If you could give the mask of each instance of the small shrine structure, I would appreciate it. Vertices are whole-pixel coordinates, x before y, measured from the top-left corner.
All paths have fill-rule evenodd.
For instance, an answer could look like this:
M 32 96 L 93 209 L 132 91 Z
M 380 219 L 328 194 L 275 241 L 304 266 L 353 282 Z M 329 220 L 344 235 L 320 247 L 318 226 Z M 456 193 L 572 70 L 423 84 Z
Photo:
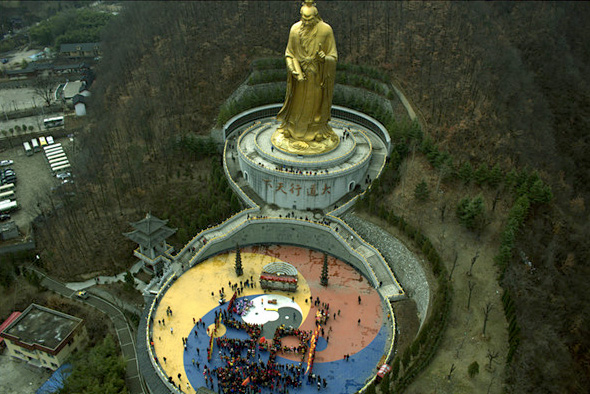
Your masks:
M 273 262 L 264 266 L 259 279 L 261 288 L 272 290 L 280 290 L 289 292 L 293 292 L 297 291 L 298 283 L 298 273 L 296 268 L 291 264 L 284 262 Z
M 172 258 L 171 254 L 173 247 L 166 243 L 166 239 L 174 234 L 178 229 L 167 227 L 168 220 L 162 220 L 148 213 L 144 219 L 130 224 L 134 229 L 134 231 L 122 234 L 138 244 L 138 248 L 134 250 L 134 255 L 144 262 L 144 268 L 149 271 L 156 274 L 162 272 L 163 268 L 171 262 Z

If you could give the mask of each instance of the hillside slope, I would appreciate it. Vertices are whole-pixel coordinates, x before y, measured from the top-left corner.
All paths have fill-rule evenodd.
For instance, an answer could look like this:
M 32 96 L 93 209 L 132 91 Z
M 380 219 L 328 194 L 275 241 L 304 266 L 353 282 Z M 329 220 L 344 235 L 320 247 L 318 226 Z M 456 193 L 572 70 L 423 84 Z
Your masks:
M 588 211 L 584 208 L 590 194 L 588 119 L 590 93 L 588 83 L 589 54 L 584 44 L 590 40 L 590 29 L 584 28 L 590 9 L 580 3 L 460 3 L 344 2 L 332 1 L 318 4 L 322 17 L 334 27 L 340 58 L 348 62 L 373 65 L 388 71 L 419 110 L 422 125 L 438 144 L 463 162 L 499 164 L 505 169 L 526 167 L 536 170 L 553 188 L 555 199 L 552 206 L 533 213 L 519 239 L 519 249 L 531 259 L 535 273 L 531 273 L 517 252 L 502 284 L 514 294 L 522 344 L 508 371 L 509 392 L 580 392 L 590 384 L 590 336 L 588 330 L 590 315 L 587 286 L 590 251 Z M 118 183 L 103 190 L 124 209 L 133 206 L 137 186 L 147 175 L 152 182 L 166 182 L 153 174 L 179 160 L 169 148 L 171 141 L 192 133 L 207 135 L 222 102 L 247 75 L 249 62 L 257 56 L 280 55 L 284 50 L 289 25 L 297 20 L 299 3 L 266 1 L 242 2 L 126 3 L 126 10 L 105 35 L 103 44 L 104 56 L 95 86 L 94 122 L 91 133 L 84 139 L 86 178 L 95 183 L 106 168 Z

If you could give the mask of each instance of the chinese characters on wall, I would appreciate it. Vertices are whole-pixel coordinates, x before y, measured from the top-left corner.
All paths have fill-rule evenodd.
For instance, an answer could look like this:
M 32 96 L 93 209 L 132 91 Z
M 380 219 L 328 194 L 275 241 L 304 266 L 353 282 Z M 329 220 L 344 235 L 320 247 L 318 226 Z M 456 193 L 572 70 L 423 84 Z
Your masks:
M 288 184 L 281 182 L 276 182 L 274 186 L 272 181 L 268 179 L 263 179 L 267 189 L 274 189 L 275 193 L 280 192 L 286 195 L 289 194 L 296 196 L 305 195 L 312 197 L 315 197 L 321 195 L 331 194 L 331 187 L 324 183 L 324 184 L 319 185 L 315 183 L 307 188 L 303 188 L 300 184 L 296 183 L 292 183 Z

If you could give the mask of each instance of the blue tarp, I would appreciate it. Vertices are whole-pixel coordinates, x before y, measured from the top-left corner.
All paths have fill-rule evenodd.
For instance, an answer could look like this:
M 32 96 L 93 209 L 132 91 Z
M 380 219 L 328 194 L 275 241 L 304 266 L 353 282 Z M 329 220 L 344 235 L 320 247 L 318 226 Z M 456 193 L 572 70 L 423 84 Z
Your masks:
M 56 392 L 64 387 L 64 383 L 66 378 L 71 374 L 72 370 L 72 365 L 68 363 L 63 365 L 54 372 L 51 376 L 36 392 L 36 394 L 51 394 Z

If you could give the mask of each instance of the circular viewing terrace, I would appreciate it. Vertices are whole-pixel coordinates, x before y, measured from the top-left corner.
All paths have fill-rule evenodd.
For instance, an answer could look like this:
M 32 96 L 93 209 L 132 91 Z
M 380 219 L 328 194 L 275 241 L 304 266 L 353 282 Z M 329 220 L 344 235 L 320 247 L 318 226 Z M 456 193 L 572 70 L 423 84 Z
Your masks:
M 214 256 L 191 268 L 161 291 L 151 308 L 148 329 L 150 340 L 148 350 L 153 368 L 170 390 L 191 393 L 202 387 L 218 392 L 246 392 L 248 386 L 259 388 L 261 393 L 276 393 L 278 387 L 293 393 L 317 393 L 319 381 L 320 391 L 334 393 L 351 393 L 359 391 L 374 377 L 382 358 L 390 355 L 393 348 L 395 328 L 390 303 L 383 301 L 377 290 L 350 265 L 333 257 L 328 258 L 329 286 L 321 286 L 320 281 L 324 253 L 294 246 L 278 245 L 264 245 L 242 248 L 240 253 L 244 274 L 238 278 L 235 272 L 235 251 Z M 299 286 L 296 292 L 264 291 L 255 280 L 265 269 L 299 275 Z M 315 351 L 310 352 L 313 334 L 317 327 Z

